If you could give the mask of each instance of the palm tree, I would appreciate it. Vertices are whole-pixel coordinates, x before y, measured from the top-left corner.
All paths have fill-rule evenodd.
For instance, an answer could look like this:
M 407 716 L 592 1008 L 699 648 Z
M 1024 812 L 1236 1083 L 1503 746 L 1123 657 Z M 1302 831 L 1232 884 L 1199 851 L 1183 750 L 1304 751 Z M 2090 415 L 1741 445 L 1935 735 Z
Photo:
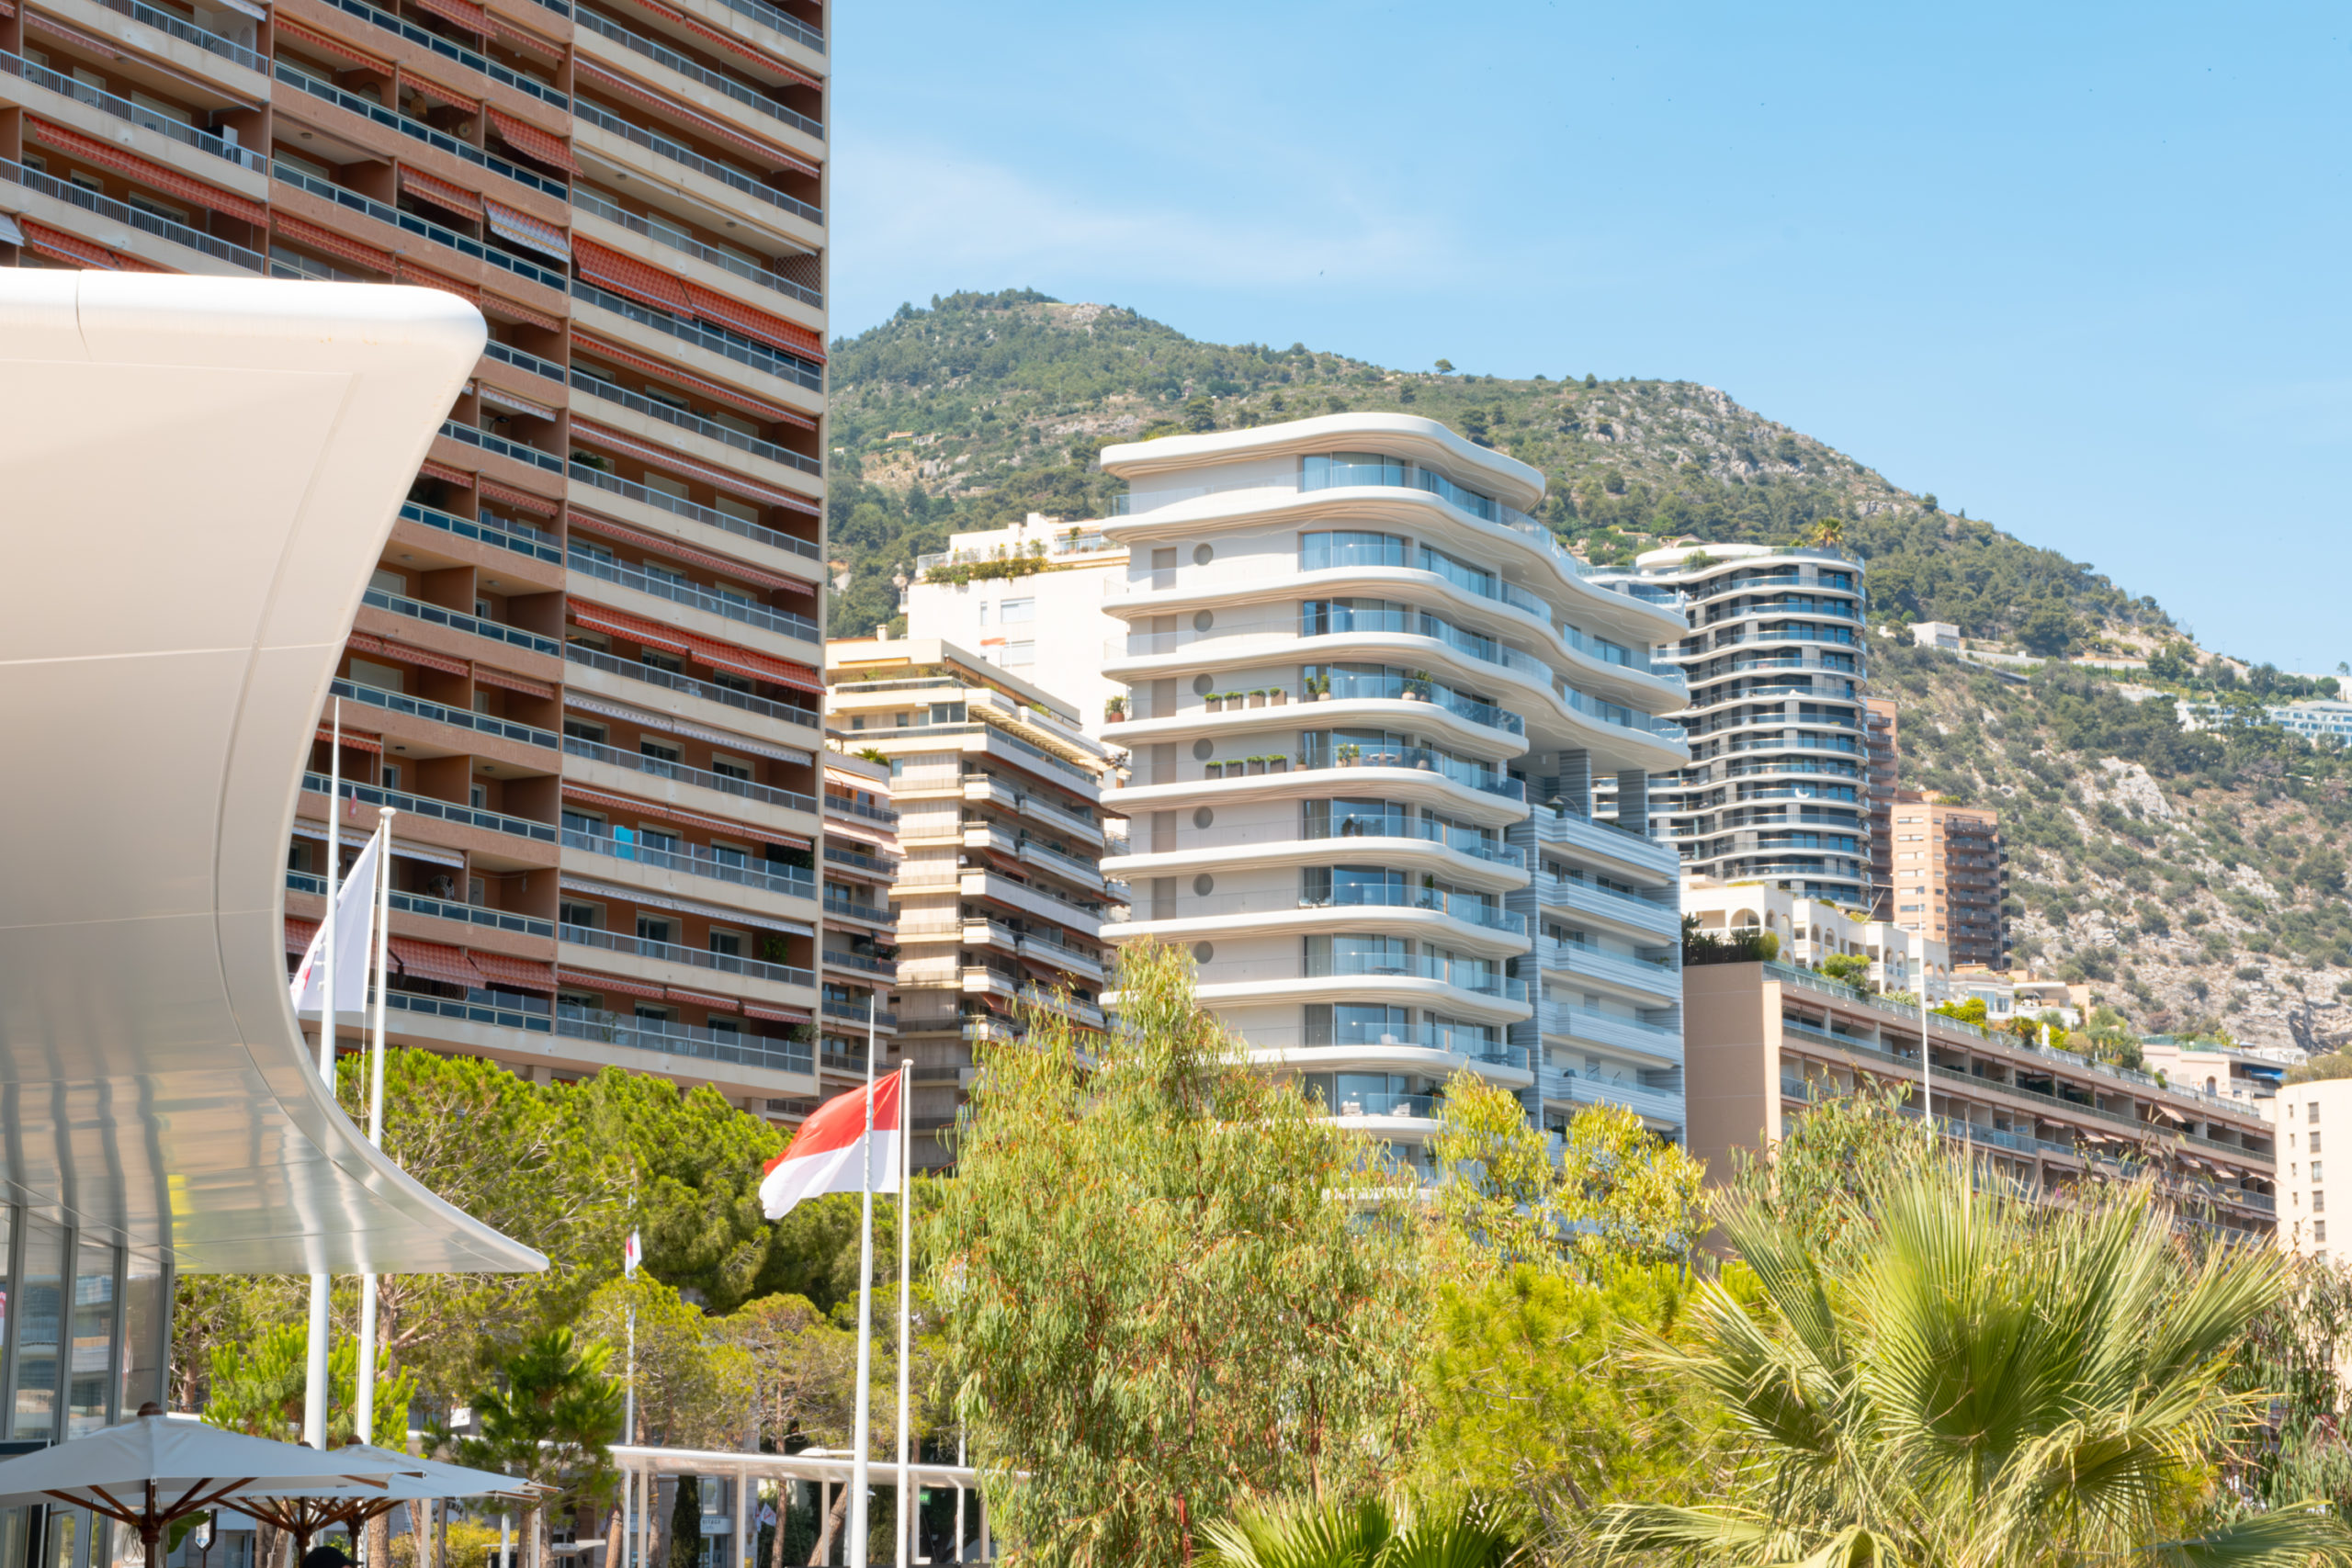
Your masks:
M 1612 1555 L 1645 1551 L 1745 1568 L 2069 1568 L 2077 1564 L 2297 1564 L 2352 1561 L 2344 1529 L 2310 1507 L 2230 1516 L 2216 1474 L 2267 1394 L 2227 1393 L 2223 1374 L 2253 1316 L 2279 1298 L 2286 1276 L 2270 1251 L 2189 1251 L 2173 1233 L 2174 1214 L 2144 1186 L 2109 1199 L 2051 1206 L 1952 1160 L 1894 1174 L 1857 1201 L 1859 1222 L 1823 1243 L 1751 1199 L 1727 1204 L 1722 1228 L 1761 1287 L 1747 1303 L 1718 1281 L 1703 1287 L 1695 1306 L 1693 1349 L 1650 1347 L 1653 1360 L 1709 1388 L 1731 1411 L 1748 1452 L 1724 1501 L 1699 1507 L 1617 1505 L 1603 1530 Z
M 1819 519 L 1813 529 L 1809 542 L 1816 547 L 1836 547 L 1842 546 L 1846 525 L 1842 518 L 1831 515 Z
M 1306 1500 L 1246 1509 L 1232 1519 L 1209 1523 L 1203 1531 L 1214 1544 L 1213 1568 L 1506 1568 L 1521 1557 L 1512 1533 L 1476 1498 L 1419 1507 L 1407 1502 L 1374 1497 L 1345 1505 L 1320 1505 Z

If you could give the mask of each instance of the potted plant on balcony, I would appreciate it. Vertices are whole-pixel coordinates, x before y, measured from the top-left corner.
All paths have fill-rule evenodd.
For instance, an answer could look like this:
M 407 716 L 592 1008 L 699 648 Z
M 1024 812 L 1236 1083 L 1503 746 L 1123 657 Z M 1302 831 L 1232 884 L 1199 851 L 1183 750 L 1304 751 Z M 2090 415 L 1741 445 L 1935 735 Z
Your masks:
M 1261 775 L 1267 772 L 1268 758 L 1261 754 L 1246 759 L 1247 771 L 1250 775 Z
M 1284 773 L 1289 770 L 1290 759 L 1285 755 L 1272 755 L 1268 758 L 1268 771 L 1272 773 Z
M 1123 695 L 1114 695 L 1105 702 L 1105 723 L 1123 723 L 1126 717 L 1127 705 L 1126 698 Z
M 1306 694 L 1319 702 L 1331 700 L 1332 695 L 1329 678 L 1325 676 L 1308 678 L 1304 688 Z
M 1270 688 L 1268 692 L 1270 705 L 1276 706 L 1285 705 L 1287 701 L 1287 690 L 1281 688 Z
M 1360 745 L 1351 743 L 1340 746 L 1337 750 L 1337 761 L 1340 767 L 1352 767 L 1357 765 L 1362 753 Z
M 1221 713 L 1224 707 L 1225 696 L 1223 693 L 1212 692 L 1205 694 L 1205 705 L 1210 713 Z
M 1430 700 L 1434 679 L 1427 670 L 1416 670 L 1409 674 L 1404 682 L 1402 694 L 1406 700 L 1418 701 Z
M 1266 705 L 1268 694 L 1265 688 L 1251 689 L 1248 694 L 1248 706 L 1252 709 L 1261 708 Z

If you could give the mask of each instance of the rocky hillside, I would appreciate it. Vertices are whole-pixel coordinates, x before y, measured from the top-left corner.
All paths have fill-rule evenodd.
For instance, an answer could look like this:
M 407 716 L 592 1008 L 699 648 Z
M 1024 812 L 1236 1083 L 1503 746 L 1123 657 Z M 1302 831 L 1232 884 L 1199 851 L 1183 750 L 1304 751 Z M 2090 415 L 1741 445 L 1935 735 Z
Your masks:
M 2093 652 L 2155 655 L 2156 669 L 2132 679 L 2249 705 L 2254 694 L 2292 694 L 2267 668 L 2214 659 L 2181 641 L 2164 611 L 2093 570 L 1899 489 L 1860 463 L 1697 383 L 1563 377 L 1523 380 L 1385 368 L 1320 349 L 1204 344 L 1128 310 L 1019 291 L 947 296 L 834 345 L 832 535 L 847 589 L 832 604 L 834 635 L 859 635 L 897 614 L 890 580 L 957 530 L 999 526 L 1032 512 L 1073 521 L 1105 514 L 1119 486 L 1091 467 L 1102 444 L 1350 410 L 1416 412 L 1536 466 L 1548 477 L 1547 522 L 1589 559 L 1615 562 L 1678 536 L 1784 543 L 1833 518 L 1867 564 L 1873 621 L 1892 631 L 1913 620 L 1952 621 L 1968 636 L 2050 655 Z M 2168 695 L 2135 703 L 2108 676 L 2054 664 L 2018 685 L 1897 637 L 1873 638 L 1877 688 L 1903 704 L 1905 784 L 2005 811 L 2019 952 L 2041 967 L 2086 977 L 2143 1032 L 2225 1032 L 2246 1042 L 2317 1046 L 2352 1037 L 2352 907 L 2346 902 L 2346 769 L 2270 728 L 2249 723 L 2221 738 L 2181 733 Z

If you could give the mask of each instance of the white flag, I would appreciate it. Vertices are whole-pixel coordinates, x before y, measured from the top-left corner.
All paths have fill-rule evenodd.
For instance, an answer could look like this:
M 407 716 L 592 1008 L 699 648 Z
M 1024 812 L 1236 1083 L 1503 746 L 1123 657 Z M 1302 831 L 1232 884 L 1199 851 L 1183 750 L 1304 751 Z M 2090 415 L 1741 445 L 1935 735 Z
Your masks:
M 642 1253 L 639 1232 L 633 1228 L 626 1240 L 624 1249 L 624 1267 L 625 1278 L 633 1279 L 640 1264 Z
M 336 897 L 334 976 L 338 1019 L 365 1018 L 368 976 L 373 956 L 374 884 L 381 834 L 369 838 Z M 298 1015 L 315 1016 L 323 1006 L 321 966 L 327 927 L 322 921 L 291 979 L 290 989 Z

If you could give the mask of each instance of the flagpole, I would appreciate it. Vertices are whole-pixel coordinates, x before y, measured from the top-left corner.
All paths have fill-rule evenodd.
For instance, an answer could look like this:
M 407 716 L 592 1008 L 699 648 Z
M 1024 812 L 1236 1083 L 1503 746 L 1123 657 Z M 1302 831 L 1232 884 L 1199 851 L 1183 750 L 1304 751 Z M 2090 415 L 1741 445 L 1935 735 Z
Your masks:
M 854 1470 L 849 1509 L 848 1562 L 851 1568 L 867 1568 L 869 1561 L 867 1490 L 869 1483 L 871 1327 L 873 1242 L 873 1157 L 875 1066 L 875 996 L 869 991 L 865 1132 L 863 1150 L 861 1257 Z
M 336 967 L 334 958 L 336 911 L 340 870 L 341 773 L 340 701 L 337 696 L 333 708 L 324 910 L 320 961 L 325 966 L 321 979 L 322 1014 L 318 1057 L 319 1072 L 331 1098 L 335 1090 Z M 327 1447 L 328 1346 L 331 1277 L 321 1270 L 311 1273 L 307 1348 L 303 1441 L 318 1450 Z
M 375 897 L 375 985 L 371 1021 L 368 1138 L 371 1145 L 381 1148 L 385 1089 L 386 1018 L 389 969 L 389 895 L 391 874 L 390 854 L 391 822 L 397 810 L 388 806 L 381 808 L 378 836 Z M 363 1276 L 355 1392 L 356 1401 L 355 1430 L 362 1443 L 373 1443 L 375 1427 L 374 1389 L 377 1357 L 378 1277 L 371 1272 Z
M 915 1502 L 910 1485 L 910 1247 L 912 1217 L 910 1179 L 910 1066 L 902 1061 L 898 1100 L 899 1142 L 899 1217 L 901 1246 L 899 1303 L 898 1429 L 897 1462 L 899 1496 L 896 1568 L 910 1568 L 914 1526 L 912 1509 Z M 878 1004 L 878 996 L 869 993 L 869 1010 Z

